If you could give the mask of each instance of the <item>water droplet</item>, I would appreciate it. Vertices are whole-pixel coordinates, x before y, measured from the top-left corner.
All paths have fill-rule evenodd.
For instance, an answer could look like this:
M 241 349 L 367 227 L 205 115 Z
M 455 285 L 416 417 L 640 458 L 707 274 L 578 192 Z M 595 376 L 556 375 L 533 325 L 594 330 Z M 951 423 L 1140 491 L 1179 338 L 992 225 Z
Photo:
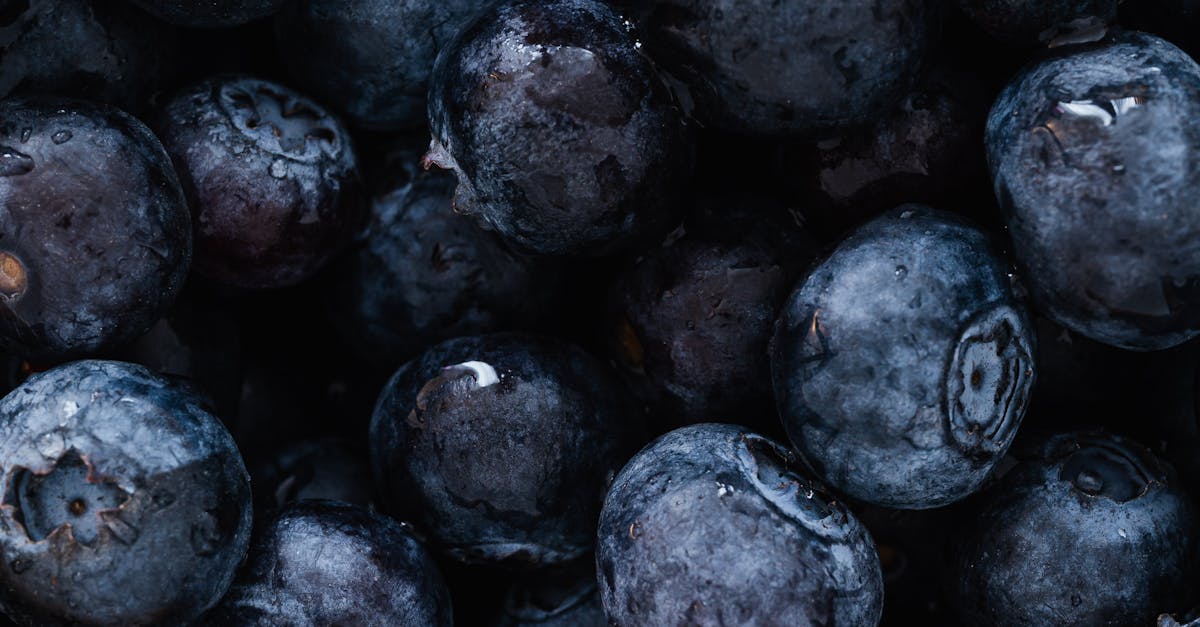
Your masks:
M 1126 171 L 1126 167 L 1122 164 L 1116 164 L 1112 167 L 1112 171 L 1117 174 L 1122 174 Z
M 54 133 L 51 137 L 54 144 L 59 145 L 66 143 L 72 139 L 73 135 L 69 130 L 61 130 Z
M 20 138 L 21 143 L 27 143 L 31 137 L 32 133 L 32 128 L 26 128 L 22 130 Z
M 285 177 L 287 173 L 287 164 L 281 159 L 277 159 L 270 165 L 269 172 L 272 177 L 281 179 Z
M 1126 530 L 1122 528 L 1123 529 L 1119 529 L 1118 534 L 1119 536 L 1123 538 L 1127 538 L 1127 534 Z
M 6 177 L 22 175 L 26 174 L 34 169 L 34 162 L 32 158 L 9 147 L 0 145 L 0 177 Z
M 28 560 L 17 559 L 10 562 L 10 568 L 14 573 L 19 574 L 26 572 L 32 566 L 32 562 Z
M 906 266 L 902 265 L 898 265 L 895 269 L 894 273 L 897 278 L 900 279 L 904 278 L 907 274 L 908 270 Z

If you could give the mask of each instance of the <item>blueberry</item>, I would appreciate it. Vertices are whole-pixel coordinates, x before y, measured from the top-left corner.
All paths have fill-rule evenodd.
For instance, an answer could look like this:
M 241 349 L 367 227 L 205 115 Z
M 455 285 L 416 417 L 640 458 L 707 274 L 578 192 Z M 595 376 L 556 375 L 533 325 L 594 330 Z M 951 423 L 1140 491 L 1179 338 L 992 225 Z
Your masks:
M 958 501 L 976 490 L 1009 447 L 1023 416 L 1034 379 L 1035 338 L 1028 317 L 1011 292 L 1004 262 L 990 246 L 984 233 L 951 214 L 916 205 L 904 205 L 859 228 L 801 281 L 784 307 L 773 339 L 771 365 L 777 402 L 787 434 L 804 460 L 833 488 L 867 502 L 894 508 L 926 509 Z
M 670 229 L 676 216 L 678 196 L 690 166 L 690 145 L 686 130 L 664 86 L 619 16 L 599 0 L 514 0 L 493 5 L 462 30 L 440 53 L 431 78 L 429 120 L 434 136 L 425 162 L 454 170 L 459 178 L 456 209 L 477 216 L 507 239 L 534 252 L 558 255 L 602 255 Z
M 131 110 L 141 109 L 161 82 L 171 74 L 178 48 L 172 30 L 123 2 L 89 2 L 85 0 L 9 0 L 0 3 L 0 54 L 5 61 L 0 66 L 0 98 L 15 93 L 47 93 L 106 102 Z
M 197 272 L 227 284 L 248 288 L 270 288 L 295 284 L 313 276 L 348 241 L 360 219 L 361 189 L 354 150 L 347 130 L 318 104 L 284 86 L 246 76 L 224 75 L 194 84 L 171 97 L 157 113 L 153 124 L 178 169 L 194 215 Z
M 333 500 L 365 507 L 373 504 L 375 498 L 372 486 L 371 470 L 365 450 L 350 441 L 333 438 L 322 438 L 298 441 L 281 447 L 268 459 L 252 467 L 256 508 L 260 511 L 280 508 L 298 500 Z
M 288 0 L 129 0 L 159 18 L 168 22 L 184 26 L 206 28 L 217 28 L 235 26 L 268 16 L 279 10 Z
M 501 615 L 493 624 L 497 627 L 606 627 L 609 623 L 601 605 L 593 560 L 585 559 L 571 565 L 565 569 L 553 569 L 546 572 L 540 572 L 510 586 L 506 594 Z
M 442 173 L 413 173 L 413 177 L 373 198 L 370 225 L 364 242 L 331 269 L 327 302 L 334 321 L 356 350 L 374 363 L 394 369 L 426 347 L 453 337 L 503 330 L 534 327 L 545 321 L 557 294 L 558 271 L 534 263 L 506 249 L 493 234 L 479 229 L 475 222 L 450 210 L 455 179 Z
M 187 204 L 169 158 L 151 132 L 133 117 L 107 105 L 39 97 L 17 97 L 0 104 L 0 346 L 36 361 L 52 361 L 122 345 L 145 333 L 170 307 L 186 276 L 192 251 Z
M 1102 33 L 1105 26 L 1116 21 L 1118 6 L 1122 0 L 958 0 L 958 5 L 967 16 L 995 38 L 1007 43 L 1020 46 L 1046 44 L 1060 38 L 1068 38 L 1087 31 Z
M 1142 446 L 1123 438 L 1100 433 L 1080 432 L 1048 438 L 988 492 L 981 495 L 980 507 L 972 514 L 973 523 L 963 532 L 947 579 L 961 619 L 971 625 L 1119 625 L 1150 624 L 1160 611 L 1183 610 L 1196 600 L 1198 531 L 1200 527 L 1196 505 L 1177 485 L 1172 469 Z
M 30 378 L 0 402 L 0 551 L 6 561 L 0 568 L 0 608 L 22 624 L 183 624 L 215 604 L 230 584 L 249 544 L 251 513 L 249 478 L 228 431 L 187 392 L 137 365 L 107 361 L 82 361 L 69 364 Z
M 840 233 L 903 203 L 914 202 L 972 210 L 971 217 L 997 219 L 974 208 L 988 203 L 986 161 L 980 146 L 991 95 L 975 73 L 957 70 L 943 62 L 928 72 L 906 96 L 872 122 L 843 132 L 834 137 L 800 143 L 786 148 L 782 177 L 796 185 L 803 201 L 804 215 L 816 230 Z
M 1192 176 L 1191 153 L 1200 148 L 1200 98 L 1200 66 L 1173 45 L 1149 35 L 1128 31 L 1101 45 L 1065 48 L 1060 54 L 1029 67 L 1006 87 L 991 111 L 986 138 L 995 191 L 1005 211 L 1017 261 L 1024 267 L 1032 297 L 1041 310 L 1057 322 L 1089 338 L 1126 349 L 1157 350 L 1180 344 L 1200 333 L 1200 214 L 1187 210 L 1200 190 L 1200 180 Z
M 625 392 L 604 365 L 577 348 L 558 340 L 518 334 L 498 334 L 454 339 L 435 346 L 397 371 L 380 396 L 371 425 L 371 458 L 382 497 L 394 512 L 409 516 L 429 534 L 436 549 L 456 559 L 515 567 L 564 563 L 590 552 L 594 540 L 595 522 L 609 480 L 641 442 L 640 426 L 624 398 Z
M 433 560 L 423 546 L 404 526 L 362 507 L 331 501 L 298 501 L 279 512 L 257 528 L 245 567 L 221 605 L 206 617 L 206 624 L 218 626 L 281 625 L 361 625 L 366 626 L 421 625 L 449 627 L 452 623 L 449 594 Z
M 597 557 L 602 603 L 613 625 L 713 624 L 734 625 L 875 625 L 879 620 L 883 598 L 879 561 L 872 538 L 849 511 L 817 490 L 810 481 L 795 472 L 795 454 L 766 438 L 731 425 L 701 424 L 669 432 L 639 452 L 617 476 L 601 513 Z
M 432 65 L 441 46 L 451 39 L 466 20 L 487 3 L 483 0 L 300 0 L 287 4 L 276 18 L 276 32 L 280 50 L 293 76 L 308 90 L 324 102 L 339 109 L 356 126 L 378 130 L 412 129 L 425 126 L 426 118 L 426 98 Z
M 815 255 L 816 244 L 770 201 L 741 196 L 735 200 L 725 199 L 713 213 L 691 220 L 669 236 L 662 246 L 648 252 L 623 273 L 610 292 L 610 343 L 621 364 L 647 389 L 645 395 L 659 420 L 674 426 L 720 419 L 738 419 L 773 414 L 767 346 L 778 311 L 804 266 Z
M 885 111 L 910 87 L 938 32 L 941 3 L 931 0 L 816 0 L 805 2 L 764 2 L 757 0 L 648 0 L 634 3 L 645 16 L 646 45 L 650 55 L 685 82 L 688 88 L 684 99 L 694 105 L 694 113 L 704 124 L 731 131 L 764 135 L 826 131 L 866 121 Z

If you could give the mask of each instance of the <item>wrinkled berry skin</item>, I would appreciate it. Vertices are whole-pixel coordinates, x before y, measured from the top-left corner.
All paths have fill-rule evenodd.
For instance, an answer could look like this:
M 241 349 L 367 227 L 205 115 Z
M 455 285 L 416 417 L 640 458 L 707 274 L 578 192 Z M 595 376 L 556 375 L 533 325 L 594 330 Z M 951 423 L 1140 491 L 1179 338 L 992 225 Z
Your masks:
M 0 550 L 6 559 L 0 570 L 0 608 L 22 624 L 185 624 L 216 603 L 229 586 L 250 540 L 251 508 L 249 478 L 231 436 L 197 399 L 180 387 L 136 365 L 109 361 L 80 361 L 32 377 L 0 402 Z
M 1200 334 L 1200 213 L 1192 211 L 1200 186 L 1191 157 L 1200 147 L 1200 66 L 1170 43 L 1146 34 L 1126 32 L 1101 45 L 1067 48 L 1059 55 L 1029 67 L 1003 90 L 989 116 L 986 139 L 995 192 L 1005 212 L 1015 254 L 1036 305 L 1053 320 L 1089 338 L 1129 350 L 1157 350 L 1174 346 Z
M 0 346 L 34 361 L 49 362 L 120 346 L 145 333 L 171 306 L 187 275 L 192 250 L 187 203 L 169 158 L 150 130 L 131 116 L 107 105 L 41 97 L 19 97 L 0 102 Z
M 672 426 L 723 419 L 744 420 L 758 414 L 773 415 L 767 346 L 780 308 L 803 268 L 815 255 L 817 244 L 766 201 L 744 200 L 745 205 L 722 206 L 714 215 L 690 221 L 667 237 L 661 246 L 648 251 L 620 277 L 610 291 L 610 343 L 616 356 L 636 383 L 635 387 L 652 406 L 655 418 Z
M 1003 261 L 991 247 L 984 233 L 951 214 L 916 205 L 904 205 L 859 228 L 801 281 L 784 307 L 772 343 L 772 374 L 779 411 L 790 440 L 819 477 L 833 488 L 863 501 L 892 508 L 921 509 L 950 504 L 976 491 L 1010 445 L 1027 406 L 1034 378 L 1035 335 L 1027 314 L 1013 296 Z
M 657 74 L 615 12 L 598 0 L 515 0 L 498 4 L 479 15 L 440 53 L 431 80 L 428 120 L 434 136 L 426 162 L 456 171 L 460 183 L 456 196 L 457 210 L 475 215 L 508 240 L 533 252 L 552 255 L 596 255 L 610 253 L 668 230 L 676 218 L 680 191 L 691 165 L 689 134 Z
M 288 0 L 130 0 L 162 20 L 182 26 L 205 28 L 219 28 L 235 26 L 268 16 L 279 10 Z
M 448 590 L 431 556 L 406 527 L 363 507 L 327 500 L 311 500 L 294 503 L 275 514 L 257 529 L 245 566 L 219 607 L 205 617 L 205 624 L 216 626 L 325 625 L 360 625 L 367 626 L 420 625 L 447 627 L 453 624 Z
M 370 222 L 364 241 L 331 268 L 328 305 L 335 324 L 359 354 L 390 370 L 398 367 L 425 348 L 452 337 L 523 328 L 530 329 L 544 321 L 557 292 L 558 274 L 506 249 L 497 238 L 451 208 L 455 180 L 444 173 L 413 173 L 413 177 L 372 199 Z
M 105 102 L 135 112 L 143 108 L 154 90 L 171 72 L 177 49 L 171 30 L 124 2 L 90 2 L 86 0 L 19 0 L 0 4 L 0 85 L 0 98 L 15 93 L 52 94 Z
M 688 85 L 685 101 L 695 106 L 692 112 L 703 124 L 728 131 L 762 135 L 829 131 L 866 121 L 897 102 L 911 85 L 938 32 L 941 14 L 940 3 L 933 0 L 812 0 L 804 2 L 764 2 L 757 0 L 645 0 L 628 2 L 646 30 L 644 39 L 649 55 Z
M 1196 600 L 1198 531 L 1200 524 L 1196 505 L 1177 483 L 1170 467 L 1137 443 L 1110 434 L 1081 432 L 1053 437 L 1040 444 L 988 492 L 982 493 L 970 526 L 962 532 L 947 579 L 961 621 L 973 625 L 1120 625 L 1151 624 L 1160 612 L 1185 610 Z M 1108 585 L 1096 585 L 1098 573 Z
M 323 102 L 338 109 L 354 126 L 374 130 L 420 129 L 426 122 L 426 99 L 431 69 L 441 47 L 453 37 L 468 18 L 487 3 L 482 0 L 299 0 L 286 5 L 275 19 L 278 45 L 290 72 L 306 89 Z
M 601 511 L 597 562 L 603 606 L 613 624 L 628 625 L 709 624 L 736 625 L 877 625 L 882 611 L 883 591 L 879 560 L 869 533 L 843 505 L 814 490 L 812 483 L 794 472 L 795 454 L 768 439 L 733 425 L 701 424 L 667 433 L 638 453 L 618 475 Z
M 499 334 L 455 339 L 439 344 L 399 370 L 384 389 L 371 422 L 371 458 L 382 499 L 391 509 L 420 525 L 438 551 L 465 562 L 499 564 L 510 567 L 539 566 L 567 562 L 592 550 L 595 522 L 609 481 L 642 441 L 640 428 L 618 381 L 606 370 L 606 366 L 577 348 L 558 340 L 518 334 Z
M 1101 28 L 1115 21 L 1120 0 L 958 0 L 958 5 L 967 16 L 984 30 L 999 40 L 1013 45 L 1026 46 L 1049 43 L 1060 35 L 1068 35 L 1074 31 L 1090 28 Z
M 319 105 L 284 86 L 246 76 L 224 75 L 194 84 L 174 95 L 157 113 L 152 124 L 175 163 L 193 213 L 196 249 L 195 271 L 226 284 L 252 289 L 273 288 L 293 285 L 313 276 L 349 240 L 361 217 L 361 187 L 354 150 L 347 130 Z

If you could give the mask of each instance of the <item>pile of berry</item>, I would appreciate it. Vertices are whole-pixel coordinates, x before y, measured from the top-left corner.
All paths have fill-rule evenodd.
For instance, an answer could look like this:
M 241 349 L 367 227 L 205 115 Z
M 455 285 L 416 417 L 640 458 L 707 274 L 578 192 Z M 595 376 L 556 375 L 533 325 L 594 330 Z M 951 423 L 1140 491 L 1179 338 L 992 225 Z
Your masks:
M 0 611 L 18 625 L 682 625 L 1200 625 L 1200 89 L 1200 2 L 1179 0 L 0 0 Z

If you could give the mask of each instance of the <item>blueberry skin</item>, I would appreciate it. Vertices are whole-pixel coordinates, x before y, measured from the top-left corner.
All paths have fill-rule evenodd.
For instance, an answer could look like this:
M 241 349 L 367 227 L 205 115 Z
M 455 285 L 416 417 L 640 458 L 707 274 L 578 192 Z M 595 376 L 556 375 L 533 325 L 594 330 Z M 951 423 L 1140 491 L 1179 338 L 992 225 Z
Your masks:
M 201 28 L 222 28 L 235 26 L 272 15 L 285 5 L 286 0 L 129 0 L 160 19 L 177 25 Z
M 607 627 L 609 623 L 600 601 L 594 562 L 590 556 L 563 569 L 552 569 L 538 573 L 509 587 L 504 600 L 502 612 L 492 624 L 496 627 Z
M 794 472 L 794 453 L 764 437 L 732 425 L 706 424 L 685 427 L 664 435 L 639 452 L 618 475 L 601 512 L 597 556 L 602 603 L 613 625 L 719 624 L 724 625 L 874 625 L 879 623 L 883 597 L 879 560 L 869 533 L 845 507 L 814 489 L 812 482 Z
M 1015 254 L 1036 305 L 1054 321 L 1094 340 L 1130 350 L 1159 350 L 1182 343 L 1200 333 L 1200 213 L 1190 210 L 1200 189 L 1196 163 L 1191 156 L 1200 146 L 1200 68 L 1191 58 L 1167 42 L 1143 33 L 1125 32 L 1100 45 L 1066 48 L 1058 55 L 1031 66 L 1006 87 L 992 108 L 985 137 L 995 192 L 1005 211 Z
M 455 170 L 459 180 L 455 208 L 476 216 L 509 241 L 538 254 L 591 256 L 608 254 L 667 231 L 678 216 L 679 195 L 691 166 L 690 137 L 663 84 L 616 12 L 598 0 L 515 0 L 496 4 L 475 18 L 439 54 L 429 89 L 429 121 L 434 137 L 425 163 Z
M 135 112 L 144 107 L 157 86 L 171 74 L 178 49 L 173 32 L 148 16 L 123 2 L 91 2 L 84 0 L 17 0 L 0 3 L 0 52 L 5 62 L 0 66 L 0 98 L 17 93 L 67 96 L 105 102 Z
M 349 239 L 361 220 L 361 187 L 354 150 L 347 130 L 319 105 L 286 87 L 246 76 L 224 75 L 196 83 L 172 96 L 155 115 L 152 123 L 176 165 L 193 213 L 196 248 L 195 268 L 198 273 L 227 284 L 250 289 L 276 288 L 296 284 L 315 275 Z
M 487 3 L 483 0 L 298 0 L 287 5 L 275 18 L 276 37 L 283 58 L 296 80 L 322 101 L 338 109 L 354 126 L 374 130 L 418 129 L 426 124 L 426 99 L 432 66 L 441 47 L 453 37 L 468 18 Z
M 558 340 L 520 334 L 498 334 L 450 340 L 434 347 L 400 369 L 387 384 L 377 404 L 370 429 L 372 463 L 382 498 L 392 511 L 420 525 L 437 550 L 460 561 L 518 568 L 565 563 L 592 550 L 596 520 L 609 481 L 644 440 L 623 388 L 604 365 L 577 348 Z
M 1100 29 L 1116 21 L 1118 6 L 1122 0 L 958 0 L 958 5 L 967 16 L 989 34 L 1001 41 L 1018 46 L 1027 46 L 1050 43 L 1057 37 L 1083 29 Z
M 610 290 L 610 317 L 609 340 L 614 355 L 638 384 L 656 419 L 675 426 L 715 420 L 742 420 L 757 414 L 772 415 L 771 385 L 767 347 L 778 312 L 803 268 L 815 255 L 818 245 L 768 201 L 748 198 L 741 200 L 718 201 L 721 207 L 710 215 L 691 220 L 668 236 L 661 246 L 647 251 L 619 277 Z
M 321 625 L 361 625 L 366 626 L 421 625 L 447 627 L 453 624 L 449 592 L 431 555 L 406 527 L 364 507 L 328 500 L 312 500 L 293 503 L 258 526 L 245 566 L 217 609 L 205 616 L 204 624 L 218 626 Z
M 785 168 L 777 175 L 799 187 L 810 229 L 840 234 L 902 203 L 918 203 L 967 209 L 990 205 L 987 164 L 979 145 L 993 94 L 977 73 L 957 70 L 943 62 L 928 71 L 913 89 L 885 113 L 866 124 L 817 141 L 802 142 L 785 149 Z
M 0 102 L 0 346 L 37 362 L 50 362 L 120 346 L 141 336 L 170 308 L 187 275 L 192 251 L 187 204 L 169 157 L 153 134 L 140 121 L 108 105 L 44 97 L 19 97 Z
M 268 459 L 251 466 L 256 510 L 261 512 L 281 508 L 299 500 L 332 500 L 367 507 L 374 503 L 375 497 L 372 482 L 372 472 L 365 449 L 350 441 L 334 438 L 322 438 L 294 442 L 280 448 Z
M 643 0 L 628 2 L 646 30 L 644 41 L 651 56 L 685 83 L 689 89 L 682 98 L 695 106 L 692 112 L 703 124 L 727 131 L 767 136 L 779 134 L 825 132 L 865 122 L 898 101 L 910 86 L 936 38 L 941 15 L 940 3 L 933 0 L 818 0 L 767 3 L 760 0 Z
M 1013 296 L 1002 259 L 992 249 L 984 233 L 951 214 L 918 205 L 904 205 L 859 228 L 800 282 L 782 311 L 772 343 L 771 366 L 777 402 L 784 427 L 800 455 L 830 487 L 868 503 L 903 509 L 925 509 L 950 504 L 976 491 L 1009 446 L 1025 412 L 1034 378 L 1035 334 L 1023 307 Z
M 546 320 L 561 281 L 559 272 L 506 249 L 494 234 L 480 229 L 474 221 L 451 210 L 455 179 L 443 173 L 417 173 L 413 167 L 413 177 L 373 198 L 366 239 L 329 270 L 328 308 L 337 328 L 361 356 L 392 371 L 427 347 L 453 337 L 520 328 L 531 329 Z
M 1080 432 L 1052 437 L 1039 445 L 988 492 L 982 494 L 971 525 L 961 533 L 948 574 L 950 597 L 966 625 L 1119 625 L 1150 624 L 1161 611 L 1185 610 L 1195 600 L 1197 585 L 1197 531 L 1200 527 L 1197 507 L 1176 482 L 1172 469 L 1142 446 L 1124 438 L 1101 433 Z
M 6 559 L 0 570 L 0 609 L 22 624 L 182 624 L 191 620 L 220 600 L 245 555 L 250 538 L 251 508 L 249 478 L 231 436 L 194 395 L 137 365 L 108 361 L 77 361 L 32 377 L 0 402 L 0 550 Z

